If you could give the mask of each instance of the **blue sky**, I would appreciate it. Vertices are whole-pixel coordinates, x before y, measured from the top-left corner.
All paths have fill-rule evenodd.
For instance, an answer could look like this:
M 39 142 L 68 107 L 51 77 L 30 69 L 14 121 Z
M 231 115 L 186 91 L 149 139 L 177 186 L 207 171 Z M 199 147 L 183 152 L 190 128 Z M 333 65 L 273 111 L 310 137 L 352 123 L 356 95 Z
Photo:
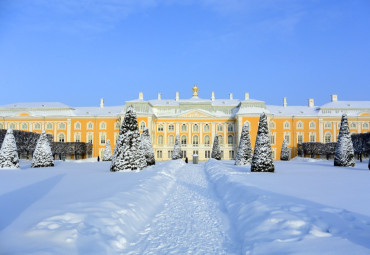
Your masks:
M 263 100 L 270 104 L 282 104 L 284 96 L 288 98 L 288 105 L 307 105 L 307 98 L 314 98 L 316 106 L 330 101 L 330 94 L 338 94 L 339 100 L 370 100 L 370 1 L 364 0 L 204 0 L 0 0 L 0 67 L 1 105 L 18 102 L 57 101 L 73 106 L 99 106 L 100 97 L 104 97 L 106 105 L 121 105 L 127 100 L 136 99 L 140 91 L 144 92 L 144 99 L 155 99 L 159 91 L 163 98 L 174 98 L 177 90 L 182 98 L 190 98 L 192 85 L 197 83 L 201 98 L 210 98 L 212 90 L 216 92 L 216 98 L 227 98 L 230 92 L 234 94 L 234 98 L 244 99 L 244 92 L 249 92 L 251 98 Z

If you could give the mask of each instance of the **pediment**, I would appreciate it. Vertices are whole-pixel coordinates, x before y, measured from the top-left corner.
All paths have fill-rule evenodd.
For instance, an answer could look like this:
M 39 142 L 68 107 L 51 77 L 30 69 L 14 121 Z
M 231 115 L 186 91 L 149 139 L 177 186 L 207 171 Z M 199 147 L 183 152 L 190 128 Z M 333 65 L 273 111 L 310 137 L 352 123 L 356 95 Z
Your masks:
M 210 118 L 214 117 L 214 116 L 208 113 L 198 110 L 192 110 L 190 111 L 189 111 L 180 115 L 179 116 L 179 117 L 188 118 Z

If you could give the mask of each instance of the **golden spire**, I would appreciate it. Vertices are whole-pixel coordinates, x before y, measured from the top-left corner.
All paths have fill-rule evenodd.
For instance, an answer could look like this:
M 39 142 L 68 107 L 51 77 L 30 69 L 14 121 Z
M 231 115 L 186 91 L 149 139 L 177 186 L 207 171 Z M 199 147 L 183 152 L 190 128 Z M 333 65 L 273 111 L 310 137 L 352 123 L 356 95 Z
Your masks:
M 199 90 L 197 86 L 196 85 L 195 83 L 194 86 L 192 90 L 193 92 L 193 97 L 197 97 L 198 96 L 198 92 Z

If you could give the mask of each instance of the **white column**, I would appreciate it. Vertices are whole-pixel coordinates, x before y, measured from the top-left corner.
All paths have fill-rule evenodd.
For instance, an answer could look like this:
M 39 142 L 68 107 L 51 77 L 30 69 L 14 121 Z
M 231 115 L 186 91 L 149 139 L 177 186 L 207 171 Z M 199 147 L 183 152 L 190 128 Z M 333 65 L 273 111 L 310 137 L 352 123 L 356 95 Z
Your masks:
M 319 122 L 319 142 L 321 142 L 322 144 L 323 140 L 323 121 L 320 117 Z
M 67 142 L 70 142 L 71 140 L 71 119 L 67 119 Z

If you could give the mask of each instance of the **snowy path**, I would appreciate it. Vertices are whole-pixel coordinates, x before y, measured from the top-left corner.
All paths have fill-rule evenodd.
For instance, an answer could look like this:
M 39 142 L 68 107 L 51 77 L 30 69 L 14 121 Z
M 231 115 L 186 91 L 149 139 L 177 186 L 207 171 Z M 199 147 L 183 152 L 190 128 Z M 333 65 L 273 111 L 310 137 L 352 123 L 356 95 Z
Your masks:
M 143 232 L 139 234 L 140 238 L 136 243 L 132 243 L 125 253 L 130 254 L 159 254 L 163 253 L 170 254 L 239 254 L 240 250 L 234 239 L 232 228 L 230 227 L 228 218 L 223 213 L 217 198 L 204 173 L 204 165 L 190 165 L 190 164 L 179 169 L 176 174 L 176 184 L 173 191 L 166 199 L 163 210 L 155 216 L 152 222 L 147 226 Z

